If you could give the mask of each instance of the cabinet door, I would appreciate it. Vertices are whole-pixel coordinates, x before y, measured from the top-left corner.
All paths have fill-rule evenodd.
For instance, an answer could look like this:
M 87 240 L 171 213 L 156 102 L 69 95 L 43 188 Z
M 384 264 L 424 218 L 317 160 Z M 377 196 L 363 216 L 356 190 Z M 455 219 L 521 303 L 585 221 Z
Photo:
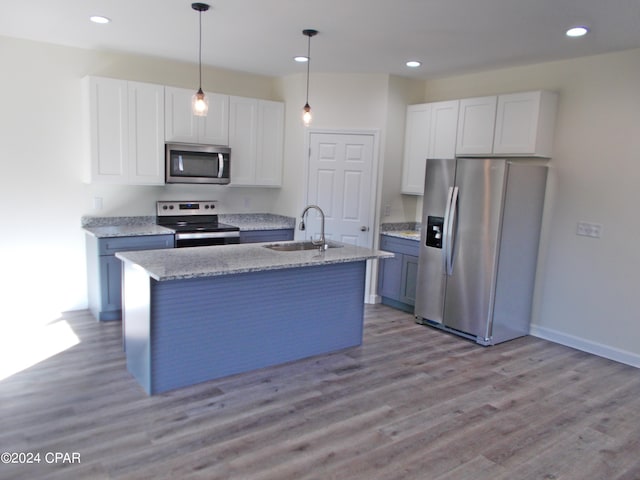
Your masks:
M 423 195 L 426 163 L 429 145 L 429 136 L 431 108 L 429 104 L 420 104 L 418 105 L 409 105 L 407 108 L 404 149 L 402 183 L 401 192 L 406 194 Z
M 118 311 L 121 310 L 121 288 L 122 262 L 114 256 L 109 255 L 100 257 L 100 274 L 101 296 L 102 301 L 100 315 L 106 315 L 106 312 Z
M 460 105 L 456 146 L 456 155 L 486 155 L 493 153 L 493 146 L 495 122 L 497 100 L 497 96 L 490 96 L 465 99 L 460 100 Z
M 378 295 L 389 298 L 398 301 L 400 300 L 400 287 L 402 276 L 402 259 L 403 255 L 396 253 L 394 258 L 386 258 L 380 261 L 380 267 L 378 285 Z
M 209 99 L 209 108 L 207 117 L 194 117 L 200 122 L 198 134 L 198 143 L 229 146 L 229 96 L 225 95 L 205 92 L 206 97 Z
M 402 257 L 402 268 L 400 288 L 400 301 L 410 305 L 415 305 L 416 290 L 418 262 L 418 256 L 404 255 Z
M 494 139 L 494 154 L 523 155 L 550 157 L 552 152 L 553 136 L 557 98 L 556 93 L 543 91 L 535 91 L 498 96 L 496 127 Z
M 444 159 L 450 159 L 455 157 L 457 129 L 458 122 L 459 104 L 460 103 L 457 99 L 452 101 L 436 102 L 431 104 L 431 115 L 428 151 L 427 158 Z
M 284 151 L 284 104 L 281 102 L 258 100 L 258 107 L 257 130 L 257 148 L 255 178 L 255 184 L 261 186 L 280 187 L 282 183 L 282 171 Z
M 257 131 L 258 101 L 255 99 L 231 96 L 230 100 L 229 115 L 229 145 L 231 149 L 231 185 L 254 185 L 256 179 Z
M 174 244 L 174 234 L 163 234 L 161 235 L 152 235 L 102 238 L 98 240 L 98 250 L 100 255 L 113 255 L 118 252 L 126 251 L 149 250 L 156 249 L 173 248 Z
M 173 87 L 165 87 L 165 137 L 167 141 L 187 143 L 195 143 L 221 145 L 228 145 L 229 96 L 206 92 L 205 94 L 209 101 L 209 109 L 206 117 L 193 116 L 191 104 L 195 90 Z
M 193 115 L 191 107 L 191 99 L 195 91 L 174 87 L 165 87 L 165 137 L 166 141 L 189 143 L 198 143 L 199 125 L 198 121 L 199 117 Z
M 149 84 L 136 82 L 128 82 L 129 142 L 129 160 L 128 175 L 129 183 L 136 184 L 164 184 L 164 87 L 160 85 Z
M 294 239 L 294 229 L 280 229 L 276 230 L 268 230 L 246 231 L 240 231 L 240 243 L 252 243 L 267 242 L 286 241 Z
M 87 123 L 89 130 L 89 151 L 90 163 L 84 180 L 89 182 L 112 183 L 126 183 L 128 172 L 128 118 L 127 81 L 96 77 L 85 77 L 83 85 L 88 118 Z

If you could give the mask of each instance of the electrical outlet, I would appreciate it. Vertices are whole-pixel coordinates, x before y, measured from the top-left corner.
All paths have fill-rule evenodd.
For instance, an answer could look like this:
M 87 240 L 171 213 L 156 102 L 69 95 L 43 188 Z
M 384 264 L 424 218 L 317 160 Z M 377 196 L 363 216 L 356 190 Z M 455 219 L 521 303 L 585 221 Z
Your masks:
M 588 222 L 578 222 L 577 227 L 576 234 L 580 236 L 585 236 L 593 238 L 600 238 L 602 233 L 602 225 Z
M 384 206 L 384 211 L 383 215 L 386 217 L 390 216 L 391 214 L 391 205 L 388 204 Z
M 103 198 L 97 196 L 93 198 L 93 204 L 94 210 L 98 211 L 103 209 Z

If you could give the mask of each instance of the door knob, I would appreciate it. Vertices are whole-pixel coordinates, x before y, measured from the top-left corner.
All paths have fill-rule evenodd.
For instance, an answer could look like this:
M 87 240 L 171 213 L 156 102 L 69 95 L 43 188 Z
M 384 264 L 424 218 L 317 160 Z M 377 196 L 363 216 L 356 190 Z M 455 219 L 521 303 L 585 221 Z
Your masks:
M 365 226 L 361 226 L 360 229 L 360 231 L 365 232 L 369 230 L 369 227 Z

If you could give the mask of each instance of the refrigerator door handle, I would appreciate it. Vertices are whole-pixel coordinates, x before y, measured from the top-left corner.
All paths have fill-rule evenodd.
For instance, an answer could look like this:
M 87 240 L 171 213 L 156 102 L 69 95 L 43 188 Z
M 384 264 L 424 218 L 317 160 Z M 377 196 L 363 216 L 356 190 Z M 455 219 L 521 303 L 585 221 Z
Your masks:
M 443 270 L 448 276 L 448 256 L 447 254 L 449 242 L 450 244 L 449 228 L 451 208 L 452 198 L 453 200 L 454 187 L 449 187 L 448 191 L 443 223 L 442 236 L 442 252 L 443 266 Z
M 447 240 L 445 253 L 446 259 L 446 266 L 445 271 L 448 276 L 452 275 L 453 271 L 453 255 L 455 242 L 454 233 L 454 225 L 456 221 L 457 213 L 457 204 L 459 192 L 459 188 L 457 186 L 453 188 L 448 217 L 447 230 L 446 234 Z

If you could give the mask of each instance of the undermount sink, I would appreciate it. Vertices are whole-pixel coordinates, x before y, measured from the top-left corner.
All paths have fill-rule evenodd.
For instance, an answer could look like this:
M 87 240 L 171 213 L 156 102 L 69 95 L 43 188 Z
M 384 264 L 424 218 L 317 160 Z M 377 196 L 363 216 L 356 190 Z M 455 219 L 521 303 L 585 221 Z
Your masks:
M 264 247 L 277 251 L 291 251 L 314 250 L 318 250 L 321 248 L 320 245 L 314 244 L 310 241 L 299 241 L 301 242 L 278 243 L 264 245 Z M 334 248 L 342 246 L 338 244 L 327 243 L 327 248 Z

